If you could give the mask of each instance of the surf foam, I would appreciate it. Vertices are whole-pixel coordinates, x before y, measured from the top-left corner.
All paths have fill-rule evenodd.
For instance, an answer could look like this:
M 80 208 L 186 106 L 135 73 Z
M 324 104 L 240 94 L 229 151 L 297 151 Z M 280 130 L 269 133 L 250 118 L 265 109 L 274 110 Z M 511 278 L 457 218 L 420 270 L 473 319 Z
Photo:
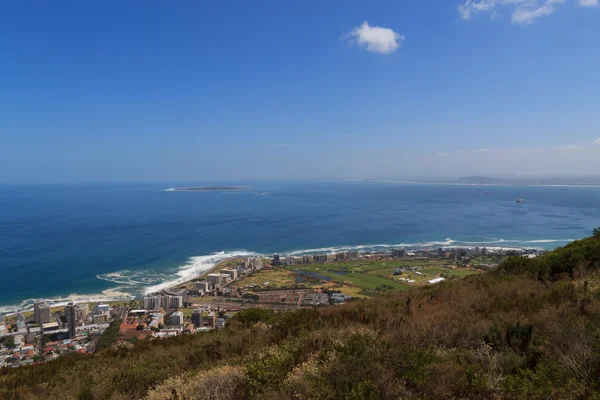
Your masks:
M 271 254 L 262 254 L 241 250 L 239 251 L 223 251 L 209 255 L 190 257 L 187 263 L 179 267 L 176 272 L 169 274 L 146 270 L 124 270 L 98 275 L 96 278 L 117 284 L 115 288 L 109 289 L 97 294 L 72 294 L 46 299 L 54 306 L 65 305 L 70 302 L 97 302 L 130 300 L 144 294 L 151 293 L 186 282 L 207 271 L 225 259 L 235 257 L 265 256 L 270 258 Z M 523 249 L 544 250 L 540 247 L 533 247 L 528 245 L 559 244 L 566 244 L 576 239 L 552 239 L 518 240 L 495 238 L 479 242 L 461 241 L 448 238 L 439 241 L 387 244 L 347 245 L 295 250 L 280 253 L 292 256 L 322 253 L 331 254 L 354 250 L 361 252 L 377 252 L 402 247 L 410 250 L 442 248 L 446 249 L 460 247 L 465 248 L 484 247 L 493 251 Z M 0 306 L 0 314 L 4 315 L 21 311 L 32 311 L 35 299 L 27 299 L 18 304 Z
M 576 239 L 548 239 L 530 240 L 494 239 L 482 241 L 463 241 L 447 238 L 442 241 L 419 242 L 411 243 L 383 244 L 355 245 L 346 245 L 307 249 L 297 250 L 281 253 L 294 256 L 321 253 L 332 254 L 351 250 L 376 252 L 393 248 L 405 248 L 413 250 L 429 249 L 434 248 L 454 248 L 459 247 L 464 248 L 485 247 L 490 250 L 504 250 L 527 249 L 543 250 L 542 248 L 529 246 L 527 244 L 538 244 L 561 243 L 566 244 Z M 504 246 L 496 246 L 501 243 Z
M 146 293 L 153 293 L 169 287 L 175 286 L 184 283 L 209 270 L 222 261 L 228 258 L 239 257 L 247 257 L 259 255 L 257 253 L 244 251 L 231 251 L 229 252 L 223 251 L 211 255 L 191 257 L 189 262 L 187 264 L 180 267 L 176 274 L 178 278 L 167 280 L 158 284 L 146 287 L 144 291 Z

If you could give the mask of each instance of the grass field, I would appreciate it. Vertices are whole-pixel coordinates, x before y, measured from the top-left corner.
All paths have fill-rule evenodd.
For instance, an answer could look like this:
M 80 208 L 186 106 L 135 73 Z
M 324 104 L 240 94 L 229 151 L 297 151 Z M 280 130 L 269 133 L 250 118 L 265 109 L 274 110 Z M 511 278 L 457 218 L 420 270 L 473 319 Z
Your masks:
M 288 287 L 297 284 L 294 273 L 285 269 L 263 269 L 263 270 L 256 272 L 249 276 L 243 278 L 234 285 L 241 287 L 251 284 L 257 285 L 262 288 L 267 287 Z M 264 284 L 268 282 L 268 286 Z
M 178 311 L 181 311 L 183 314 L 184 318 L 191 318 L 192 314 L 194 310 L 194 308 L 183 308 Z
M 455 277 L 458 278 L 478 273 L 477 271 L 468 270 L 466 269 L 446 268 L 430 263 L 431 264 L 426 264 L 419 269 L 419 274 L 414 271 L 407 271 L 400 275 L 394 275 L 394 268 L 390 267 L 384 267 L 380 269 L 369 269 L 367 273 L 378 277 L 390 279 L 397 281 L 401 278 L 410 279 L 415 281 L 415 284 L 423 284 L 432 279 L 442 276 L 442 275 L 450 279 Z
M 256 285 L 256 289 L 272 289 L 293 287 L 338 290 L 347 295 L 354 297 L 370 297 L 381 293 L 403 291 L 409 290 L 441 275 L 449 278 L 470 275 L 478 272 L 463 269 L 443 268 L 448 262 L 441 260 L 374 260 L 363 259 L 355 261 L 332 263 L 286 266 L 282 268 L 264 269 L 241 279 L 233 284 L 234 287 L 244 287 L 248 285 Z M 413 271 L 408 271 L 402 275 L 393 275 L 396 268 L 413 268 L 418 266 L 420 275 Z M 413 280 L 415 284 L 410 284 L 400 281 L 400 277 Z
M 353 286 L 348 286 L 344 285 L 336 289 L 341 291 L 342 294 L 353 297 L 358 298 L 368 298 L 373 296 L 375 294 L 365 292 L 362 288 L 355 287 Z
M 410 289 L 410 287 L 396 280 L 391 279 L 386 276 L 386 271 L 392 271 L 394 268 L 409 264 L 407 263 L 401 263 L 388 260 L 382 261 L 359 260 L 350 262 L 341 263 L 319 264 L 312 264 L 287 267 L 288 269 L 296 271 L 300 274 L 304 274 L 309 275 L 313 278 L 327 280 L 362 289 L 373 291 L 402 291 Z M 381 271 L 384 273 L 372 273 L 376 271 Z M 357 294 L 362 292 L 362 290 L 355 292 Z
M 419 275 L 412 271 L 408 271 L 400 276 L 395 276 L 396 279 L 399 279 L 400 277 L 410 279 L 416 281 L 416 284 L 424 284 L 428 281 L 436 278 L 442 275 L 448 279 L 458 278 L 479 273 L 479 272 L 470 270 L 462 269 L 454 269 L 434 267 L 425 267 L 419 270 L 419 272 L 425 275 Z
M 354 294 L 363 296 L 370 295 L 372 291 L 402 291 L 409 290 L 411 286 L 399 281 L 401 277 L 414 280 L 417 285 L 422 284 L 443 274 L 448 277 L 461 277 L 477 273 L 478 272 L 462 269 L 442 268 L 447 262 L 439 260 L 359 260 L 350 262 L 338 263 L 313 264 L 285 267 L 289 271 L 295 271 L 300 274 L 308 275 L 314 278 L 335 282 L 350 287 L 355 287 Z M 395 268 L 406 268 L 408 267 L 420 267 L 419 272 L 425 275 L 420 275 L 410 271 L 402 275 L 393 276 Z

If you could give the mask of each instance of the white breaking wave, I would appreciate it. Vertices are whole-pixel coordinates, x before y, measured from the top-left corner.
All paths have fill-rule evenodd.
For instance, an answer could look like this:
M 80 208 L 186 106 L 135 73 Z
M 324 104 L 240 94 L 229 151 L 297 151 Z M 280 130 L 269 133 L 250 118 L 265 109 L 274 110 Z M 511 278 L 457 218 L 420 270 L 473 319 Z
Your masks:
M 131 300 L 140 295 L 156 292 L 166 288 L 179 285 L 192 279 L 211 269 L 220 262 L 228 258 L 258 256 L 272 256 L 249 251 L 241 250 L 239 251 L 222 251 L 209 255 L 190 257 L 189 262 L 182 266 L 174 273 L 139 270 L 132 271 L 126 270 L 97 275 L 98 279 L 114 283 L 118 286 L 98 294 L 92 294 L 86 295 L 76 294 L 46 299 L 54 306 L 61 306 L 71 302 L 77 303 Z M 543 248 L 528 246 L 528 244 L 570 243 L 576 239 L 556 239 L 514 240 L 493 238 L 486 241 L 476 242 L 460 241 L 447 238 L 442 241 L 419 242 L 411 243 L 355 245 L 346 245 L 288 251 L 279 254 L 294 256 L 322 253 L 331 254 L 345 251 L 374 252 L 403 247 L 411 250 L 422 249 L 461 247 L 465 248 L 484 247 L 493 251 L 523 249 L 527 248 L 540 250 Z M 18 304 L 0 306 L 0 315 L 32 310 L 35 299 L 27 299 Z
M 169 275 L 161 273 L 156 273 L 145 271 L 134 271 L 124 270 L 121 271 L 97 275 L 98 279 L 122 285 L 131 286 L 145 286 L 155 284 L 166 279 Z
M 228 252 L 222 251 L 212 255 L 204 256 L 191 257 L 189 263 L 179 268 L 176 274 L 178 278 L 167 280 L 158 284 L 144 288 L 145 293 L 153 293 L 169 287 L 175 286 L 185 282 L 207 271 L 212 268 L 220 262 L 228 258 L 237 257 L 248 257 L 257 255 L 258 253 L 242 251 L 236 251 Z
M 571 242 L 576 240 L 578 239 L 573 239 L 555 240 L 547 239 L 544 239 L 540 240 L 533 240 L 523 242 L 525 243 L 554 243 L 567 242 Z
M 318 248 L 288 251 L 283 254 L 295 256 L 321 253 L 334 254 L 334 253 L 354 250 L 361 251 L 372 251 L 383 250 L 393 248 L 424 249 L 441 247 L 441 248 L 464 247 L 462 248 L 485 247 L 491 250 L 507 250 L 531 248 L 536 249 L 540 248 L 527 246 L 527 244 L 560 243 L 569 243 L 576 239 L 550 239 L 528 240 L 495 239 L 475 242 L 454 240 L 449 237 L 442 241 L 388 244 L 350 245 L 346 245 Z M 506 246 L 493 246 L 498 244 L 503 244 Z

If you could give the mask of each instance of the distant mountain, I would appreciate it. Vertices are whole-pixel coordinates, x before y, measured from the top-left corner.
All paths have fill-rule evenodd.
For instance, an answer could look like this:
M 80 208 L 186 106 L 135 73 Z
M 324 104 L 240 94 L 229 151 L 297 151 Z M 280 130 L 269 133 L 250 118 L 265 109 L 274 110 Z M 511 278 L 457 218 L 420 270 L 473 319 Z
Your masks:
M 595 186 L 600 185 L 600 178 L 596 177 L 568 177 L 554 178 L 550 177 L 542 178 L 498 178 L 482 176 L 469 176 L 465 177 L 462 177 L 456 180 L 457 183 L 470 184 L 483 184 L 512 185 L 572 185 Z

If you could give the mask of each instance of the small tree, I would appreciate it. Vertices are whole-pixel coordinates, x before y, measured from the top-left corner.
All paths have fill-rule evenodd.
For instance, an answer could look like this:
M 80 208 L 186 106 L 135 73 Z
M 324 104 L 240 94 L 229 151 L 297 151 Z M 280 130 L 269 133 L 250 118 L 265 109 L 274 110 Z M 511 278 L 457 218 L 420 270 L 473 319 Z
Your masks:
M 593 236 L 596 238 L 600 239 L 600 227 L 596 228 L 594 228 L 593 232 Z
M 4 345 L 9 348 L 14 348 L 15 346 L 14 340 L 14 336 L 8 336 L 4 338 Z

